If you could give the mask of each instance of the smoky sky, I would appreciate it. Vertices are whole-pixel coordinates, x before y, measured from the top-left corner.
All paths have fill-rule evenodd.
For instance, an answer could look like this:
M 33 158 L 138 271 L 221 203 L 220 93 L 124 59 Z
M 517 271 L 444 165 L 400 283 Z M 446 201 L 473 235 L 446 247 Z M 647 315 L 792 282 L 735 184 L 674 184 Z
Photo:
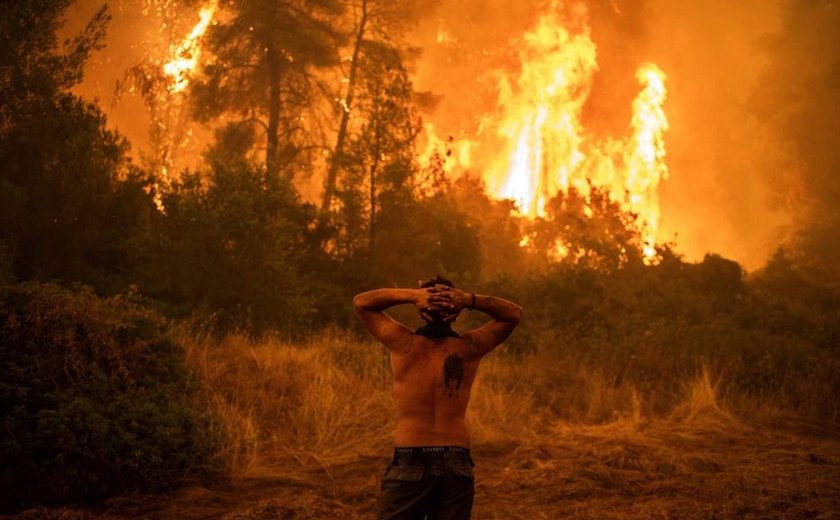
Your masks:
M 670 178 L 660 185 L 662 239 L 676 239 L 677 249 L 692 261 L 711 251 L 735 259 L 751 269 L 759 267 L 780 244 L 787 243 L 801 230 L 836 225 L 840 211 L 840 59 L 840 2 L 827 0 L 742 1 L 590 0 L 585 3 L 593 38 L 597 48 L 599 69 L 582 116 L 584 127 L 598 136 L 627 136 L 633 100 L 639 89 L 634 70 L 645 61 L 655 62 L 667 75 L 668 99 L 664 107 L 671 126 L 666 138 Z M 412 68 L 416 89 L 437 95 L 440 102 L 423 116 L 434 124 L 440 134 L 467 138 L 480 130 L 483 118 L 495 108 L 497 75 L 510 70 L 516 39 L 551 5 L 551 1 L 443 0 L 432 5 L 407 38 L 422 51 Z M 94 56 L 79 92 L 100 99 L 111 123 L 129 137 L 136 151 L 143 148 L 149 119 L 139 99 L 128 97 L 113 103 L 113 86 L 125 68 L 139 61 L 158 33 L 137 11 L 138 2 L 123 0 L 109 4 L 113 18 L 105 49 Z M 71 7 L 68 26 L 78 25 L 101 2 L 83 0 Z M 181 6 L 183 14 L 196 9 L 194 1 Z

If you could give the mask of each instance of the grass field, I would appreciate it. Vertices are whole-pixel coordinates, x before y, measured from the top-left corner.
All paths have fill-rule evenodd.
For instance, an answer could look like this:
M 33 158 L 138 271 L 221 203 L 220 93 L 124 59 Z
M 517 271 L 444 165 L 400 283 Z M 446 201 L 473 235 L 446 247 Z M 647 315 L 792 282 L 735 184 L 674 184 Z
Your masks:
M 769 400 L 751 404 L 745 396 L 720 396 L 721 378 L 701 365 L 672 395 L 653 396 L 610 376 L 610 367 L 596 367 L 574 359 L 556 360 L 543 351 L 515 357 L 500 350 L 482 362 L 468 416 L 477 466 L 476 519 L 549 518 L 705 518 L 840 518 L 840 436 L 831 421 L 810 419 Z M 208 518 L 257 519 L 372 518 L 380 478 L 389 457 L 393 417 L 388 359 L 382 347 L 334 330 L 302 345 L 267 340 L 255 343 L 233 335 L 219 344 L 186 340 L 188 362 L 203 385 L 203 396 L 219 413 L 228 441 L 224 452 L 231 478 L 210 487 L 194 485 L 167 497 L 138 496 L 115 499 L 95 508 L 31 510 L 16 518 Z

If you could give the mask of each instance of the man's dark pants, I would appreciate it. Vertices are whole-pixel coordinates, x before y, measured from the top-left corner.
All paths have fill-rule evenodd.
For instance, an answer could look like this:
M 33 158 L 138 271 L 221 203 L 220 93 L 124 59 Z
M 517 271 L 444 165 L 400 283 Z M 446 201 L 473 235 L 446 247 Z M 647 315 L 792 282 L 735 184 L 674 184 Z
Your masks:
M 440 520 L 469 519 L 473 503 L 474 485 L 473 462 L 467 448 L 438 447 L 396 448 L 394 457 L 383 476 L 377 516 L 379 520 Z

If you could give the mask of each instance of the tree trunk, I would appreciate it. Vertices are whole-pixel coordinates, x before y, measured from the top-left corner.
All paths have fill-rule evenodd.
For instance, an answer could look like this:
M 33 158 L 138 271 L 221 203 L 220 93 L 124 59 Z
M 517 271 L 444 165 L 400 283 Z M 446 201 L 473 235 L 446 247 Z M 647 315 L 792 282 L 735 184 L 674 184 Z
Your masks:
M 381 138 L 382 122 L 380 116 L 378 99 L 379 95 L 377 94 L 373 117 L 376 125 L 375 140 L 375 144 L 373 156 L 373 162 L 370 169 L 369 178 L 370 189 L 369 198 L 370 209 L 369 226 L 369 258 L 373 261 L 375 251 L 376 237 L 376 178 L 381 155 Z
M 349 120 L 357 74 L 359 57 L 364 38 L 367 21 L 367 0 L 362 0 L 361 7 L 361 16 L 355 36 L 354 46 L 348 81 L 347 93 L 341 115 L 340 125 L 334 150 L 325 182 L 320 214 L 319 219 L 322 225 L 326 219 L 331 202 L 334 195 L 338 171 L 347 136 L 347 127 Z
M 269 80 L 269 104 L 268 121 L 266 137 L 266 155 L 265 164 L 267 173 L 269 178 L 275 177 L 278 172 L 278 151 L 279 145 L 278 141 L 280 110 L 280 68 L 279 59 L 271 45 L 267 51 L 267 61 Z
M 379 158 L 378 153 L 370 169 L 370 188 L 369 199 L 370 207 L 369 230 L 369 257 L 372 261 L 375 250 L 376 230 L 376 175 L 378 168 Z

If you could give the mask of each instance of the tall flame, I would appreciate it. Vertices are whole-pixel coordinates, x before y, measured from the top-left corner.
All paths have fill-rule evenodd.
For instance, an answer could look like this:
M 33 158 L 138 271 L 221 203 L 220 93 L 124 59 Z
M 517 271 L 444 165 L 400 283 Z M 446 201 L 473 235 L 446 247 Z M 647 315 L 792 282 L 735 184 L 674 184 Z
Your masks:
M 594 135 L 582 126 L 581 115 L 598 69 L 596 46 L 591 37 L 585 6 L 576 3 L 561 19 L 561 9 L 553 4 L 531 29 L 515 42 L 519 68 L 515 74 L 500 74 L 497 110 L 487 116 L 489 128 L 494 128 L 498 144 L 486 144 L 499 152 L 483 167 L 485 180 L 491 194 L 499 198 L 515 200 L 519 213 L 531 217 L 545 217 L 547 202 L 560 192 L 567 193 L 573 188 L 585 197 L 589 196 L 591 185 L 606 189 L 623 210 L 638 214 L 644 255 L 648 260 L 655 257 L 656 235 L 660 221 L 658 186 L 668 176 L 664 138 L 668 123 L 663 107 L 666 98 L 665 75 L 655 64 L 645 63 L 635 73 L 642 88 L 633 102 L 629 136 L 621 138 L 605 138 Z M 433 133 L 427 130 L 429 146 L 434 145 Z
M 633 102 L 632 127 L 634 132 L 624 152 L 624 161 L 626 165 L 625 187 L 629 196 L 628 209 L 642 216 L 645 224 L 644 253 L 647 258 L 652 258 L 655 254 L 656 233 L 659 227 L 660 211 L 657 191 L 660 181 L 668 178 L 668 170 L 665 161 L 666 153 L 663 134 L 668 130 L 668 122 L 663 107 L 667 92 L 664 84 L 666 76 L 655 64 L 648 63 L 643 65 L 637 70 L 636 77 L 644 87 Z
M 170 77 L 172 82 L 169 88 L 170 92 L 182 92 L 188 85 L 192 74 L 196 69 L 201 52 L 201 48 L 199 44 L 201 38 L 212 21 L 218 6 L 218 0 L 210 0 L 202 6 L 199 12 L 199 21 L 192 30 L 178 45 L 171 48 L 171 59 L 163 65 L 164 74 Z
M 498 196 L 515 200 L 520 211 L 530 216 L 544 216 L 545 203 L 560 190 L 566 191 L 572 185 L 585 184 L 585 173 L 581 170 L 585 157 L 582 148 L 585 137 L 580 121 L 581 110 L 589 94 L 594 74 L 597 70 L 596 49 L 587 29 L 573 36 L 562 24 L 554 12 L 541 18 L 534 29 L 523 36 L 519 51 L 521 71 L 513 86 L 505 76 L 501 79 L 499 107 L 503 116 L 498 135 L 508 144 L 508 149 L 491 170 L 489 186 Z

